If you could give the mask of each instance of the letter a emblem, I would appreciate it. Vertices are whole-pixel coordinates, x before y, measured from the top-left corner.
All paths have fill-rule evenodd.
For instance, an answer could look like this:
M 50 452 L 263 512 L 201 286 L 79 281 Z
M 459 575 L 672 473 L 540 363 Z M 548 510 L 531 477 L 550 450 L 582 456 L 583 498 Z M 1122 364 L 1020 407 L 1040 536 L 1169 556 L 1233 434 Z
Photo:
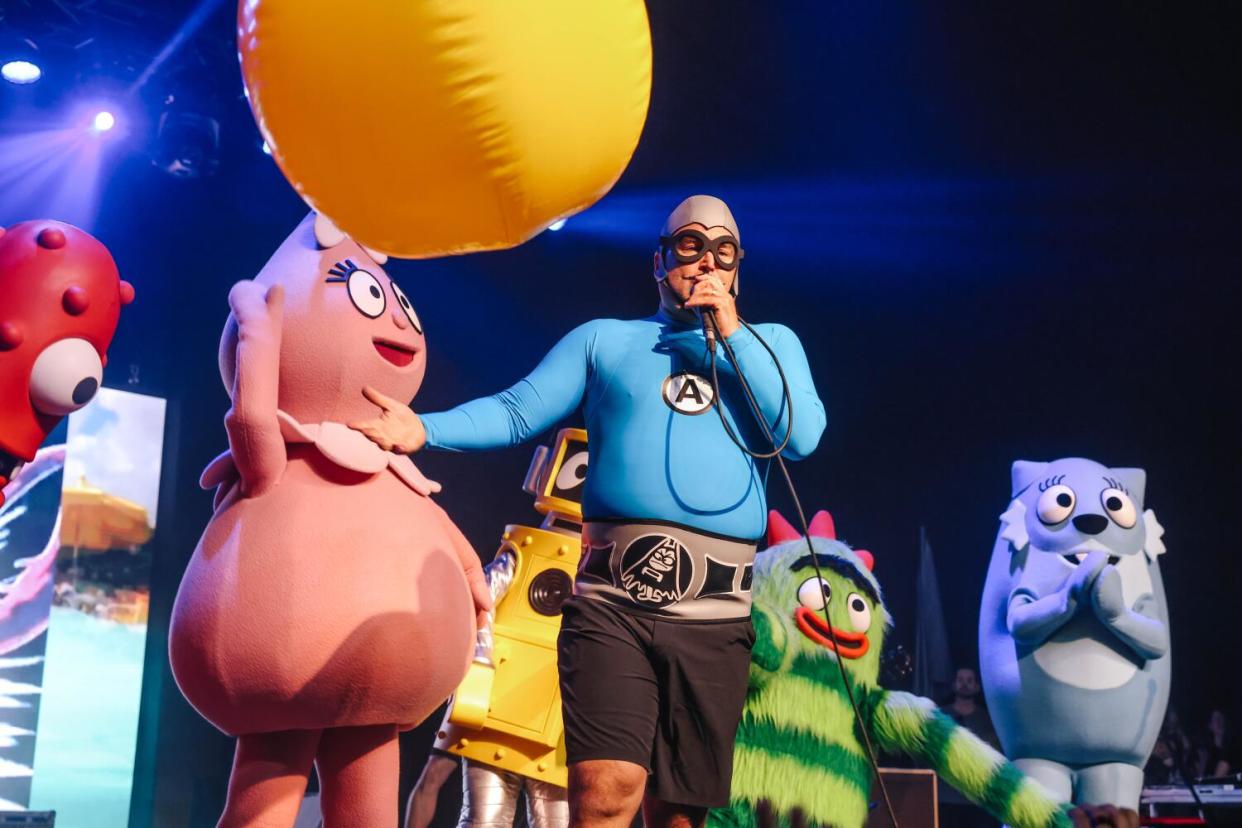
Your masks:
M 690 415 L 699 415 L 709 410 L 714 399 L 714 395 L 711 383 L 706 379 L 688 371 L 668 376 L 662 384 L 662 396 L 668 406 L 679 413 Z

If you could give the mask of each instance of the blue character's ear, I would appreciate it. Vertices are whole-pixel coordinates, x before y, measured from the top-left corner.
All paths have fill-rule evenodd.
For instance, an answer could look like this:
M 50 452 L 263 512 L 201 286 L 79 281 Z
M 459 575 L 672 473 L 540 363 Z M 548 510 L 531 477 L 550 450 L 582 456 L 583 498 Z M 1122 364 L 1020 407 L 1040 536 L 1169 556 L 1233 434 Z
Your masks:
M 1012 470 L 1012 487 L 1011 496 L 1015 497 L 1042 477 L 1050 464 L 1042 462 L 1018 460 L 1013 463 Z
M 1144 501 L 1146 474 L 1145 470 L 1138 468 L 1118 468 L 1109 470 L 1110 474 L 1118 478 L 1129 491 L 1132 497 L 1136 502 L 1136 506 L 1141 509 Z

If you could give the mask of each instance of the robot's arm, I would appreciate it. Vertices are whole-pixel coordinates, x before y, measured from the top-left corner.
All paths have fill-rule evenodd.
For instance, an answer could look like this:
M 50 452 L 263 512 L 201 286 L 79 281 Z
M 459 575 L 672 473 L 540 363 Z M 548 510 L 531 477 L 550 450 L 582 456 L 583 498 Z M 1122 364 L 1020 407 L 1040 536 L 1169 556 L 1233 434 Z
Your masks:
M 476 637 L 476 648 L 474 658 L 454 695 L 447 721 L 475 730 L 484 726 L 489 708 L 495 676 L 495 665 L 492 660 L 494 643 L 492 628 L 494 621 L 495 604 L 509 588 L 516 569 L 516 555 L 506 548 L 484 569 L 480 569 L 476 557 L 474 573 L 467 572 L 479 614 Z
M 512 550 L 504 549 L 482 570 L 492 599 L 492 608 L 486 612 L 486 623 L 479 624 L 476 641 L 475 659 L 491 662 L 494 648 L 493 629 L 495 618 L 495 607 L 508 591 L 516 571 L 517 559 Z
M 1140 597 L 1132 609 L 1127 607 L 1123 598 L 1120 572 L 1113 566 L 1106 566 L 1091 589 L 1091 601 L 1097 616 L 1114 634 L 1124 642 L 1141 658 L 1150 660 L 1163 656 L 1169 649 L 1168 627 L 1156 617 L 1155 598 L 1149 593 Z
M 1041 596 L 1037 585 L 1020 582 L 1017 588 L 1011 593 L 1008 604 L 1007 623 L 1008 630 L 1018 643 L 1029 646 L 1038 646 L 1073 617 L 1085 596 L 1084 591 L 1090 589 L 1097 575 L 1107 562 L 1103 552 L 1092 552 L 1077 567 L 1057 590 Z
M 279 479 L 287 465 L 287 452 L 277 416 L 281 335 L 283 319 L 283 286 L 267 287 L 246 279 L 236 284 L 229 293 L 229 303 L 237 323 L 236 372 L 232 393 L 233 406 L 225 416 L 225 425 L 233 461 L 240 476 L 243 495 L 257 496 L 271 488 Z
M 971 732 L 940 712 L 931 700 L 900 692 L 881 691 L 873 709 L 872 726 L 877 747 L 888 752 L 902 752 L 926 761 L 943 778 L 973 803 L 984 808 L 996 818 L 1016 828 L 1069 828 L 1073 823 L 1068 815 L 1069 805 L 1056 802 L 1046 791 Z

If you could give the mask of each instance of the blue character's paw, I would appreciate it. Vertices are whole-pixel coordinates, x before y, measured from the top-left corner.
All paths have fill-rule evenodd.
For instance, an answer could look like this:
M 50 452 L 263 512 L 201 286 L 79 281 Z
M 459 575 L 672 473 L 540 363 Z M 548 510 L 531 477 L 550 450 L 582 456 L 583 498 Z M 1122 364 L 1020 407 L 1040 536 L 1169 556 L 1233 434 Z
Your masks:
M 1099 551 L 1093 551 L 1082 560 L 1067 580 L 1066 588 L 1072 598 L 1081 599 L 1090 594 L 1098 575 L 1106 566 L 1108 558 L 1107 553 Z M 1107 567 L 1115 571 L 1114 567 Z
M 1127 610 L 1123 596 L 1121 575 L 1115 566 L 1109 565 L 1104 567 L 1092 586 L 1091 595 L 1092 604 L 1097 615 L 1103 621 L 1113 621 L 1123 616 Z

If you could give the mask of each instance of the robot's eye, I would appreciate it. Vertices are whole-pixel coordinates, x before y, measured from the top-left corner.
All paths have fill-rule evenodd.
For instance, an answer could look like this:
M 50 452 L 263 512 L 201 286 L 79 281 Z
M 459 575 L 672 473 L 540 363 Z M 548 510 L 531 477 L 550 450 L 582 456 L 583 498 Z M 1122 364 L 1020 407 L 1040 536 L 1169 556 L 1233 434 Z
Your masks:
M 831 587 L 828 582 L 818 577 L 813 577 L 803 581 L 798 590 L 798 599 L 801 605 L 814 611 L 821 611 L 831 601 Z
M 395 282 L 390 281 L 393 292 L 399 304 L 416 332 L 422 335 L 423 329 L 420 320 L 411 303 L 408 298 L 401 289 Z
M 1120 489 L 1114 488 L 1107 488 L 1101 494 L 1101 502 L 1111 519 L 1121 527 L 1125 529 L 1133 528 L 1137 521 L 1137 510 L 1130 496 Z
M 588 459 L 588 451 L 582 451 L 574 454 L 564 461 L 556 479 L 555 488 L 562 491 L 570 490 L 582 484 L 585 479 Z
M 378 280 L 369 271 L 358 269 L 348 274 L 347 287 L 350 298 L 357 309 L 366 316 L 372 318 L 377 318 L 382 315 L 386 307 L 386 301 L 383 290 Z
M 862 596 L 856 593 L 851 593 L 846 600 L 850 622 L 855 632 L 865 632 L 870 628 L 872 618 L 870 607 Z
M 1047 488 L 1039 497 L 1036 510 L 1040 521 L 1046 525 L 1055 525 L 1063 522 L 1072 514 L 1076 503 L 1076 497 L 1074 491 L 1068 486 L 1061 484 Z
M 30 377 L 30 396 L 33 406 L 42 413 L 54 416 L 64 416 L 83 407 L 95 396 L 102 378 L 102 364 L 99 354 L 91 344 L 84 339 L 72 338 L 57 341 L 42 351 L 35 361 Z

